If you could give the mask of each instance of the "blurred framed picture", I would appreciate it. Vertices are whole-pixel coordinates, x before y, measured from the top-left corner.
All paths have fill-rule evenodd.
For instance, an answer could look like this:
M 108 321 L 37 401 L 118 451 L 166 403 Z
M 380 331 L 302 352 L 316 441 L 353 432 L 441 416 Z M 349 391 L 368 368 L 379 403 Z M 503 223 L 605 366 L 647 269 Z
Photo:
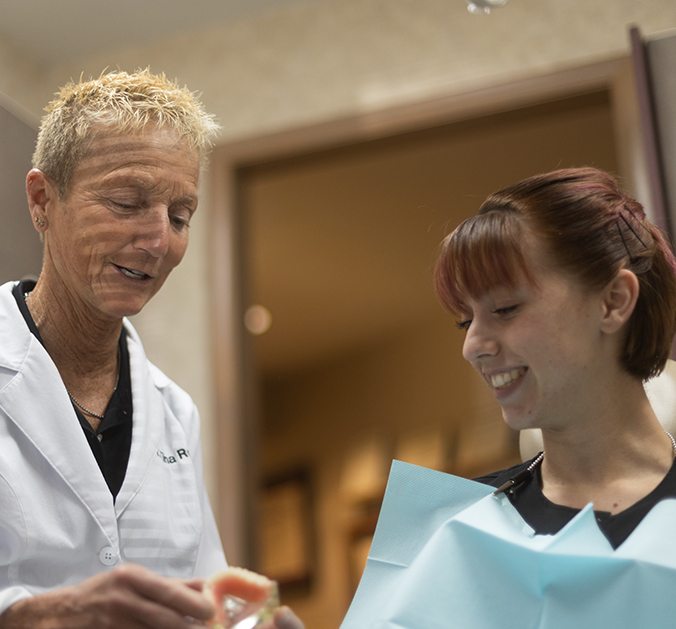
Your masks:
M 315 534 L 311 478 L 308 468 L 301 468 L 266 480 L 261 490 L 259 526 L 259 566 L 262 573 L 278 582 L 282 590 L 302 590 L 309 589 L 312 583 L 315 561 Z

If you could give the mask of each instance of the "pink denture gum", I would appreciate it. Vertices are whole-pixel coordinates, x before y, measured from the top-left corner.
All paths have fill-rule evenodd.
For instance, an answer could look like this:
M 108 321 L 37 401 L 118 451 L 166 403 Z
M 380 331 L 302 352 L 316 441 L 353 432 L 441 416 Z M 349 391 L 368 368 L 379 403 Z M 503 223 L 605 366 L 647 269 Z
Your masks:
M 278 604 L 278 596 L 276 583 L 257 573 L 241 568 L 232 567 L 211 577 L 205 584 L 204 593 L 215 605 L 216 613 L 208 625 L 211 629 L 249 629 L 254 627 L 259 623 L 271 617 Z

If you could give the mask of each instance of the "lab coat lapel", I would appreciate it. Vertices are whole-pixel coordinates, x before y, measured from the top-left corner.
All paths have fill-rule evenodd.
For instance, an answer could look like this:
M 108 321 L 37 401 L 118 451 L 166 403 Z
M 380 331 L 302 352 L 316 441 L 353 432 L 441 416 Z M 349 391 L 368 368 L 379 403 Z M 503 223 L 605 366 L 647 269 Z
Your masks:
M 0 389 L 0 412 L 13 422 L 75 494 L 112 542 L 117 542 L 117 529 L 114 514 L 112 497 L 80 426 L 76 415 L 57 369 L 44 347 L 30 332 L 16 304 L 12 291 L 13 281 L 0 286 L 0 368 L 2 385 Z
M 154 383 L 142 344 L 136 332 L 129 322 L 125 321 L 129 354 L 133 412 L 132 444 L 125 478 L 116 500 L 116 510 L 119 517 L 129 504 L 132 499 L 140 490 L 151 462 L 157 453 L 161 440 L 164 412 L 164 400 Z
M 97 521 L 111 541 L 117 541 L 117 532 L 112 497 L 84 435 L 57 369 L 44 348 L 26 329 L 28 350 L 21 365 L 20 371 L 0 392 L 0 407 L 61 477 Z M 14 331 L 23 334 L 22 329 L 15 327 Z

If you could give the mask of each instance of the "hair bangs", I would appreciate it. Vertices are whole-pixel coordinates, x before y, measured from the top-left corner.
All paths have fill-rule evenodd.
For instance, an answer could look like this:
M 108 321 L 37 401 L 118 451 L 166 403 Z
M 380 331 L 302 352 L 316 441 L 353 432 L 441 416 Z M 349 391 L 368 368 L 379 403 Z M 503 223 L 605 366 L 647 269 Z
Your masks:
M 443 242 L 435 273 L 435 281 L 438 294 L 444 306 L 454 313 L 459 314 L 468 311 L 467 298 L 478 299 L 497 286 L 515 286 L 520 278 L 532 279 L 527 267 L 522 251 L 523 233 L 519 219 L 512 212 L 500 210 L 474 216 L 461 223 Z

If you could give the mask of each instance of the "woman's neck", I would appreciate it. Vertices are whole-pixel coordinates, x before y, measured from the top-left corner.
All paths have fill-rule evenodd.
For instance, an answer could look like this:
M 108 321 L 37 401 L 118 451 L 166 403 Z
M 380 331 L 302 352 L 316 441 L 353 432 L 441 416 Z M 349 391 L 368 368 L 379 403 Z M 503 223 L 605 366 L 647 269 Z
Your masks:
M 592 501 L 597 509 L 616 512 L 632 504 L 656 487 L 672 466 L 674 455 L 672 443 L 654 413 L 640 381 L 628 376 L 621 388 L 614 388 L 616 395 L 603 401 L 590 413 L 556 429 L 542 429 L 545 455 L 541 469 L 543 494 L 553 503 L 579 508 Z
M 91 375 L 117 374 L 118 367 L 117 348 L 122 322 L 102 318 L 66 291 L 54 291 L 47 282 L 39 281 L 28 296 L 26 302 L 32 317 L 40 333 L 46 349 L 65 380 L 67 375 L 73 378 L 83 375 Z

